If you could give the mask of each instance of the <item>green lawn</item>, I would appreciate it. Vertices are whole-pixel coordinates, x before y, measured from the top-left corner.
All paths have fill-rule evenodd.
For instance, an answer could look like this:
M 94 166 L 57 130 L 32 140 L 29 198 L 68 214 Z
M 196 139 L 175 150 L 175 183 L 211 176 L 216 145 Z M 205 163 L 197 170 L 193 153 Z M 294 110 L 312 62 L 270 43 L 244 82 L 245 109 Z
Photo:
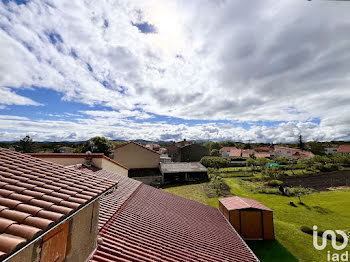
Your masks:
M 232 193 L 239 196 L 254 198 L 274 210 L 274 221 L 276 236 L 276 242 L 250 242 L 248 243 L 261 261 L 319 261 L 327 261 L 327 250 L 332 249 L 329 240 L 328 247 L 322 251 L 318 251 L 313 247 L 312 240 L 312 236 L 304 233 L 300 230 L 300 226 L 307 226 L 311 228 L 315 225 L 324 230 L 330 229 L 334 230 L 337 229 L 350 231 L 350 190 L 334 191 L 315 193 L 301 197 L 304 205 L 298 204 L 298 197 L 287 197 L 280 195 L 256 194 L 251 192 L 244 184 L 240 183 L 240 178 L 224 178 L 225 183 L 230 186 Z M 185 185 L 166 188 L 164 190 L 177 195 L 216 207 L 218 207 L 218 198 L 214 198 L 208 199 L 203 189 L 206 183 Z M 294 201 L 298 207 L 293 207 L 289 205 L 289 201 Z M 350 246 L 342 252 L 350 251 Z

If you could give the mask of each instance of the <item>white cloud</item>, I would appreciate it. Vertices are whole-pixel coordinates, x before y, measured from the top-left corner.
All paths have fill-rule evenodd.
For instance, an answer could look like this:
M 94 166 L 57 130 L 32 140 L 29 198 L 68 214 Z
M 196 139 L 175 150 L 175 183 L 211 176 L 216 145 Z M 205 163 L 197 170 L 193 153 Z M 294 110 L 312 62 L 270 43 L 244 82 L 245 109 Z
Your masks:
M 138 128 L 139 135 L 161 137 L 160 130 L 166 135 L 201 136 L 205 138 L 231 138 L 257 140 L 292 139 L 297 132 L 308 133 L 309 137 L 328 139 L 349 137 L 349 119 L 341 116 L 348 115 L 350 102 L 349 79 L 350 58 L 347 54 L 350 47 L 348 19 L 349 5 L 345 3 L 288 0 L 281 2 L 271 1 L 171 1 L 98 1 L 63 0 L 59 1 L 33 1 L 23 5 L 0 3 L 0 108 L 10 105 L 40 105 L 35 101 L 16 94 L 16 90 L 34 85 L 55 90 L 63 94 L 63 100 L 83 103 L 92 106 L 92 110 L 80 112 L 92 118 L 80 118 L 69 129 L 78 132 L 70 137 L 80 137 L 80 125 L 97 124 L 115 130 L 114 125 L 124 126 L 118 133 L 133 136 L 134 128 Z M 209 127 L 205 125 L 194 127 L 185 125 L 181 130 L 176 126 L 145 123 L 142 127 L 124 118 L 148 119 L 155 114 L 188 119 L 207 120 L 226 120 L 243 122 L 266 121 L 288 121 L 275 127 L 253 126 L 249 131 L 232 128 L 224 129 L 219 125 Z M 159 31 L 155 34 L 143 34 L 132 23 L 152 23 Z M 309 122 L 316 118 L 321 120 L 319 125 Z M 93 109 L 96 105 L 104 107 L 105 111 Z M 133 130 L 125 128 L 133 123 Z M 65 130 L 60 136 L 67 136 Z M 40 124 L 32 121 L 33 126 Z

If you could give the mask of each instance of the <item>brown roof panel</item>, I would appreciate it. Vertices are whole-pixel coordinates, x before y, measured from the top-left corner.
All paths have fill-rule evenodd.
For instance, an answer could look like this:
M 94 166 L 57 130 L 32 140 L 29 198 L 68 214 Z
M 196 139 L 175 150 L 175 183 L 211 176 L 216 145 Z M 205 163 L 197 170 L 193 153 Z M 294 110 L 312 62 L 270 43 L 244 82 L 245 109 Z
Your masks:
M 31 156 L 0 148 L 0 257 L 9 255 L 22 245 L 48 230 L 54 225 L 76 210 L 77 210 L 114 186 L 117 182 L 102 178 L 93 174 L 89 174 L 67 168 L 63 166 L 45 161 Z
M 113 176 L 113 173 L 101 170 L 96 172 L 107 177 L 112 176 L 119 181 L 117 190 L 101 198 L 100 205 L 99 225 L 100 231 L 99 235 L 101 239 L 95 252 L 90 259 L 91 262 L 97 261 L 101 262 L 122 261 L 179 261 L 194 262 L 198 261 L 217 262 L 248 262 L 259 261 L 245 243 L 217 209 L 189 200 L 179 197 L 143 184 L 135 184 L 135 180 L 124 177 Z
M 272 211 L 271 209 L 265 206 L 259 202 L 253 199 L 235 196 L 231 197 L 230 197 L 219 199 L 219 200 L 226 208 L 227 210 L 244 209 L 256 209 L 268 211 Z

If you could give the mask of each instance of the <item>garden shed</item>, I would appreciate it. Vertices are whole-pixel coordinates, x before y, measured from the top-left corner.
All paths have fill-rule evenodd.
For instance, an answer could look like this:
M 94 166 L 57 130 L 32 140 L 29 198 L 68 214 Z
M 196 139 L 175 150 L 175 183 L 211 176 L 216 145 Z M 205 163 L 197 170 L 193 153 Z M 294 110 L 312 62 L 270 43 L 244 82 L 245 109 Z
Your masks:
M 219 200 L 219 209 L 221 212 L 236 230 L 242 237 L 244 239 L 253 240 L 274 240 L 275 238 L 274 234 L 273 215 L 273 211 L 267 207 L 257 201 L 253 199 L 246 198 L 236 196 L 232 197 L 224 198 Z

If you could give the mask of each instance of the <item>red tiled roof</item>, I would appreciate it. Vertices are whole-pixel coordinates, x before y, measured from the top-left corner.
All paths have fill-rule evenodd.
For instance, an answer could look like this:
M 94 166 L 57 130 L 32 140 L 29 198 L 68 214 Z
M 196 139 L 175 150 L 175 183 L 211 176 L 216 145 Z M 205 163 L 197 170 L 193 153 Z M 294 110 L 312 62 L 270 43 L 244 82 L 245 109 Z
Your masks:
M 273 147 L 265 146 L 263 147 L 258 147 L 253 149 L 257 152 L 266 152 L 273 151 L 274 149 Z
M 82 171 L 86 173 L 94 174 L 100 178 L 107 179 L 118 183 L 117 190 L 105 196 L 100 199 L 100 206 L 98 226 L 98 230 L 101 230 L 108 221 L 119 209 L 135 190 L 140 186 L 141 182 L 124 176 L 119 175 L 115 173 L 104 170 L 88 168 L 82 165 L 78 165 L 71 167 L 73 168 Z
M 254 154 L 256 158 L 267 158 L 271 157 L 271 154 L 269 153 L 263 153 L 257 152 Z
M 292 148 L 281 146 L 275 146 L 275 152 L 277 149 L 281 149 L 293 151 L 302 151 L 300 149 L 296 148 Z
M 253 150 L 242 150 L 242 157 L 247 158 L 249 158 L 252 153 L 256 154 L 257 153 Z
M 343 153 L 350 153 L 350 145 L 340 145 L 338 148 L 338 152 Z
M 251 209 L 249 208 L 263 210 L 268 211 L 272 211 L 271 209 L 265 206 L 259 202 L 253 199 L 235 196 L 231 197 L 229 197 L 221 199 L 218 200 L 229 210 L 244 209 Z
M 45 232 L 71 214 L 113 187 L 116 183 L 108 180 L 99 178 L 95 175 L 88 174 L 81 172 L 72 170 L 60 165 L 49 162 L 23 154 L 1 148 L 0 149 L 0 259 L 11 254 L 21 247 Z
M 243 150 L 239 149 L 235 148 L 236 149 L 231 149 L 229 155 L 231 157 L 241 157 L 242 151 Z
M 116 146 L 113 150 L 120 148 L 132 143 L 140 147 L 142 147 L 142 148 L 150 151 L 157 154 L 161 154 L 157 152 L 142 145 L 134 142 L 132 141 L 128 142 L 127 142 L 123 144 Z
M 107 157 L 102 153 L 80 154 L 82 153 L 42 153 L 30 153 L 31 156 L 41 158 L 102 158 L 106 160 L 127 170 L 130 170 L 127 167 Z
M 132 194 L 101 230 L 99 235 L 101 239 L 95 252 L 89 260 L 94 262 L 129 261 L 190 261 L 243 262 L 258 261 L 252 252 L 238 234 L 217 209 L 197 202 L 185 199 L 146 185 L 141 184 Z M 120 198 L 112 193 L 110 197 L 110 207 L 113 206 L 113 198 Z M 117 206 L 120 206 L 117 199 Z
M 230 150 L 235 150 L 238 148 L 234 147 L 223 147 L 218 151 L 223 152 L 225 151 L 230 152 Z

